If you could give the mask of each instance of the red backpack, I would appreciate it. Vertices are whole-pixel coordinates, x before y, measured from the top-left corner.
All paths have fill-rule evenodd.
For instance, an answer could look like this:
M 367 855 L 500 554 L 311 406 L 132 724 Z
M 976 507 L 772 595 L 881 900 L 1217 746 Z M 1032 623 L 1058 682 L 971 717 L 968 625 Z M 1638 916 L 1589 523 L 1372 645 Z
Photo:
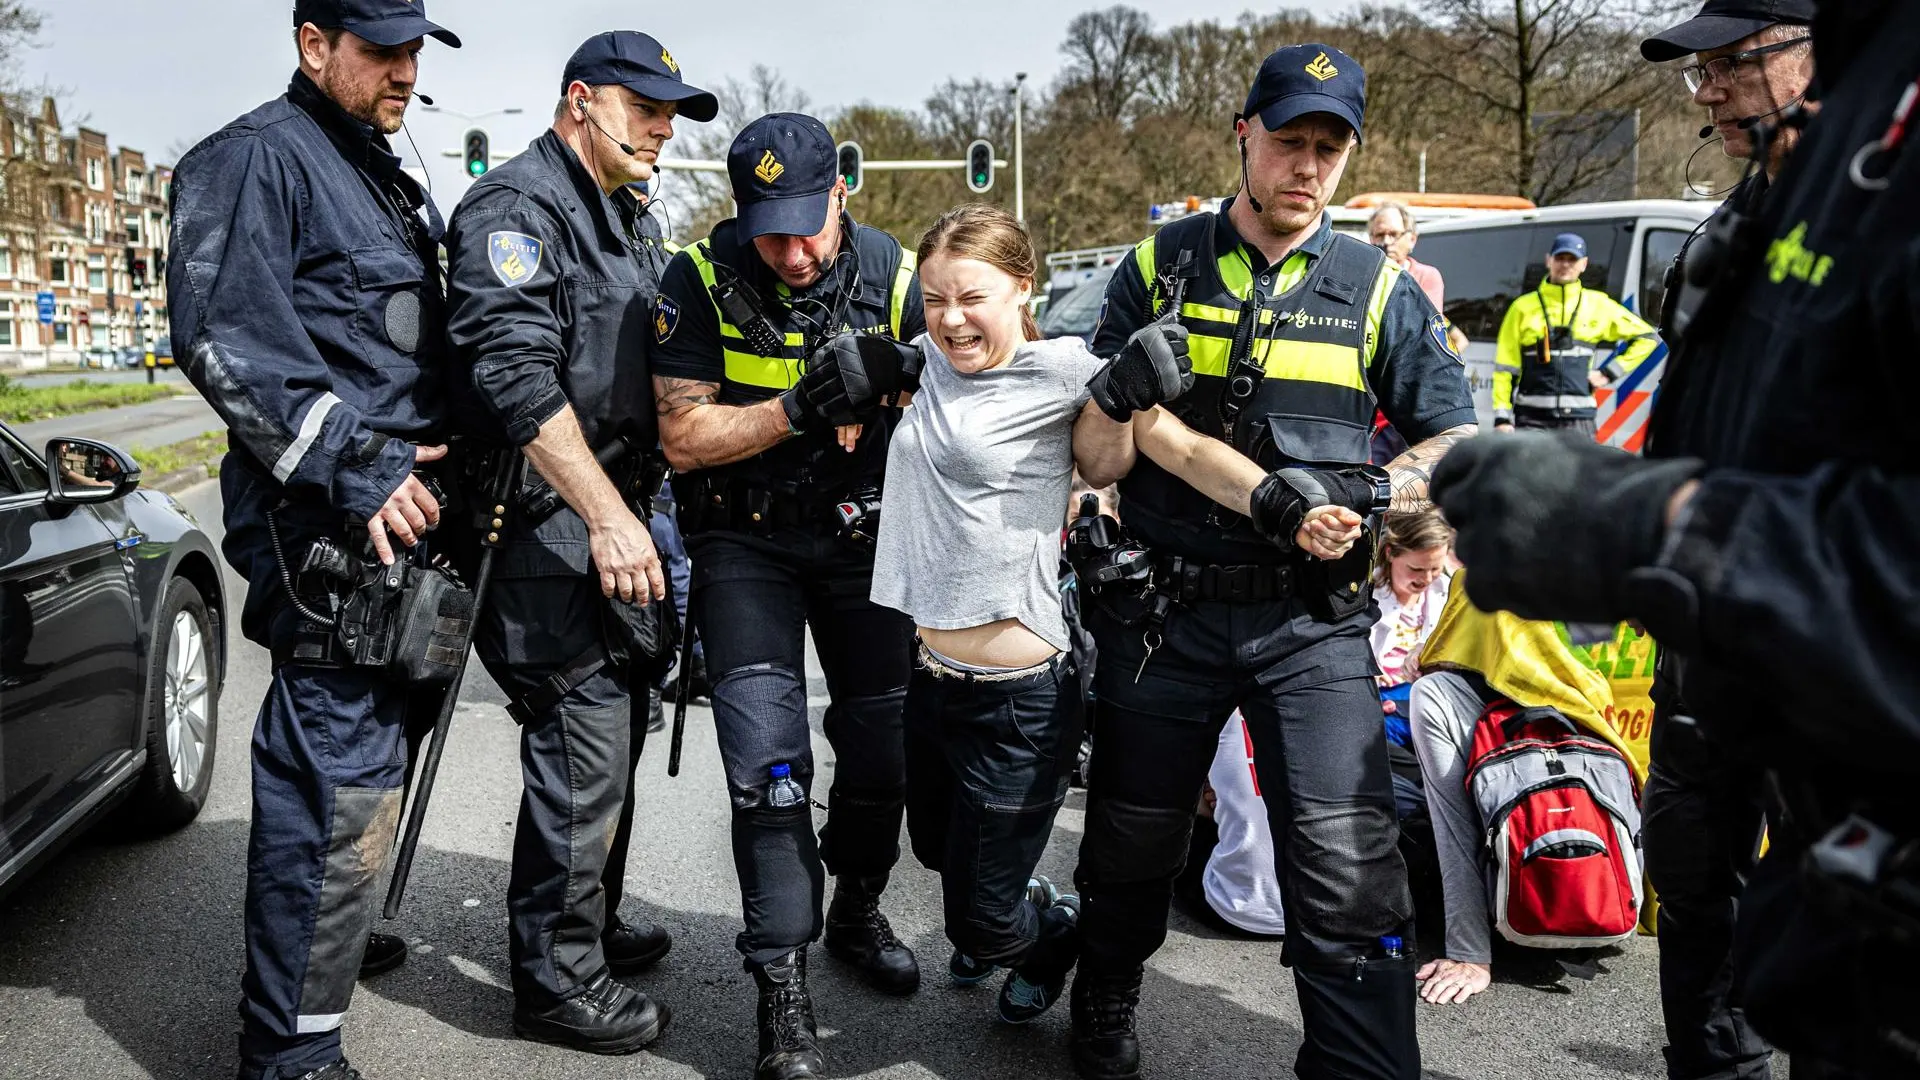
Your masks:
M 1616 943 L 1634 934 L 1643 897 L 1638 790 L 1631 764 L 1617 748 L 1586 734 L 1554 708 L 1524 708 L 1500 698 L 1485 707 L 1476 724 L 1466 784 L 1486 829 L 1488 886 L 1492 911 L 1499 933 L 1516 944 L 1546 948 L 1581 948 Z

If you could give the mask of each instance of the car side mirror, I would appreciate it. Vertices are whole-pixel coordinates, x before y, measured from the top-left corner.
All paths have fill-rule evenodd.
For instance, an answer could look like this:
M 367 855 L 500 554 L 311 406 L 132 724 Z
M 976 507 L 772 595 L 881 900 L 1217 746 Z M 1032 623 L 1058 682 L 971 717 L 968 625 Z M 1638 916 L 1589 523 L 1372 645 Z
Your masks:
M 108 502 L 123 497 L 138 486 L 141 475 L 140 466 L 132 457 L 111 444 L 85 438 L 55 438 L 47 443 L 45 460 L 50 480 L 48 501 L 59 504 L 74 504 Z

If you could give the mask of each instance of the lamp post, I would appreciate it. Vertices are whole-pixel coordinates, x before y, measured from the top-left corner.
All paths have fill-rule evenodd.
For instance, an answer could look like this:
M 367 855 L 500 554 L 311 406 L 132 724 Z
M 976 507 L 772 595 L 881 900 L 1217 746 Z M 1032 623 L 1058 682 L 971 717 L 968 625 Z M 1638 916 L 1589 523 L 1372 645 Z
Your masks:
M 1025 221 L 1024 208 L 1023 137 L 1022 123 L 1023 115 L 1023 97 L 1022 88 L 1028 73 L 1017 72 L 1012 93 L 1014 100 L 1014 139 L 1013 166 L 1015 174 L 1015 216 L 1023 225 Z
M 1427 189 L 1427 171 L 1428 149 L 1432 144 L 1444 139 L 1448 136 L 1443 133 L 1437 135 L 1423 143 L 1419 158 L 1418 192 L 1424 194 Z

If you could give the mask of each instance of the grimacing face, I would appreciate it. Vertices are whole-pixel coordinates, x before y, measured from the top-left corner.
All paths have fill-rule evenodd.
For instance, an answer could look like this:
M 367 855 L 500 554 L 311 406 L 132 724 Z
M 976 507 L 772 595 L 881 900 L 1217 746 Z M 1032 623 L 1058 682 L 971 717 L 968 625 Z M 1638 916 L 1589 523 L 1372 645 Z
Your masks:
M 973 374 L 1005 363 L 1024 340 L 1022 314 L 1032 294 L 1033 282 L 1016 278 L 988 262 L 941 252 L 934 253 L 920 268 L 927 328 L 935 343 L 958 373 Z

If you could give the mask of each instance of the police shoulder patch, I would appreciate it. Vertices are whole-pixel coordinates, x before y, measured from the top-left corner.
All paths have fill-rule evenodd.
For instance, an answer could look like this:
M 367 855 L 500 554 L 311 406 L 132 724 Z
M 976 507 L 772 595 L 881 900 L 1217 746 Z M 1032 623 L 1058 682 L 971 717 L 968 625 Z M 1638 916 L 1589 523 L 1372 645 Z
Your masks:
M 654 317 L 654 329 L 657 343 L 666 343 L 677 328 L 681 310 L 677 302 L 665 294 L 661 294 L 656 297 Z
M 1429 321 L 1429 333 L 1441 351 L 1446 355 L 1464 364 L 1464 360 L 1453 349 L 1450 339 L 1451 324 L 1444 314 L 1434 314 Z
M 503 285 L 513 287 L 524 285 L 534 277 L 540 265 L 544 248 L 543 242 L 527 234 L 508 231 L 500 231 L 489 234 L 488 251 L 490 265 Z

